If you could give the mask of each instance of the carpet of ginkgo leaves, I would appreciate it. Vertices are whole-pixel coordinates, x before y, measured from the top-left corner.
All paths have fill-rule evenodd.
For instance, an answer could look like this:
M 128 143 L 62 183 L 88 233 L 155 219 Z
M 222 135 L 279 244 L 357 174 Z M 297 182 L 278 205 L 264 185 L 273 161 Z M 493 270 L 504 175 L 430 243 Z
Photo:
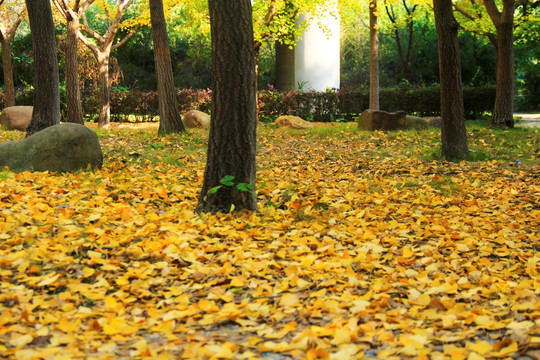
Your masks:
M 351 124 L 332 132 L 328 127 L 302 131 L 264 127 L 259 131 L 257 187 L 259 213 L 194 214 L 203 175 L 207 133 L 198 129 L 184 135 L 155 138 L 155 131 L 99 131 L 106 159 L 102 169 L 66 174 L 0 172 L 0 359 L 328 359 L 540 359 L 540 190 L 537 130 L 519 131 L 517 144 L 523 159 L 490 158 L 480 162 L 449 163 L 430 159 L 439 137 L 437 131 L 385 133 L 357 132 Z M 489 130 L 470 131 L 471 148 L 495 153 L 504 147 Z M 0 141 L 23 136 L 1 130 Z

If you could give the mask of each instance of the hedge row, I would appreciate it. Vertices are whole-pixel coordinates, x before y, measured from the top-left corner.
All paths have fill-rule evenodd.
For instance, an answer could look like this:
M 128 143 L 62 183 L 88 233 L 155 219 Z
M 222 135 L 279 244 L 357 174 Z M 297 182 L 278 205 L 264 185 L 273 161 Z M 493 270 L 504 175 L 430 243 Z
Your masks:
M 261 121 L 272 121 L 280 115 L 297 115 L 307 120 L 319 122 L 346 121 L 354 121 L 362 111 L 368 108 L 369 102 L 369 94 L 367 90 L 349 90 L 318 92 L 305 92 L 291 91 L 283 92 L 270 89 L 258 92 L 258 113 Z M 440 112 L 440 88 L 436 86 L 410 89 L 404 88 L 380 89 L 380 108 L 387 111 L 403 110 L 410 114 L 421 116 L 438 116 Z M 156 92 L 135 92 L 124 90 L 113 90 L 111 94 L 111 121 L 156 121 L 158 114 L 158 101 Z M 480 88 L 464 88 L 465 118 L 474 119 L 480 117 L 483 113 L 492 111 L 495 100 L 495 87 L 484 87 Z M 179 109 L 182 113 L 194 108 L 209 113 L 211 106 L 211 90 L 203 90 L 183 89 L 178 92 Z M 81 96 L 83 104 L 83 109 L 89 120 L 96 120 L 98 112 L 98 94 L 94 92 L 84 92 Z M 17 92 L 17 105 L 32 105 L 33 99 L 33 91 L 28 88 Z M 62 111 L 65 115 L 65 93 L 61 91 Z M 0 91 L 0 108 L 3 108 L 3 93 Z

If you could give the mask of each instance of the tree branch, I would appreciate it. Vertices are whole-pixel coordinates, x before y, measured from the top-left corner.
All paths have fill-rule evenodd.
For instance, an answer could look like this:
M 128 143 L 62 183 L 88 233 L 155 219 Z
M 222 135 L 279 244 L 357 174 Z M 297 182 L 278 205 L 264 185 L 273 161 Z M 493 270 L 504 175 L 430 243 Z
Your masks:
M 97 60 L 99 57 L 100 51 L 97 45 L 89 41 L 81 32 L 82 31 L 78 31 L 78 37 L 85 46 L 91 50 Z
M 494 0 L 483 0 L 483 3 L 485 7 L 487 12 L 491 19 L 493 23 L 496 27 L 500 23 L 502 14 L 501 13 L 498 9 L 496 5 Z
M 111 51 L 115 50 L 116 49 L 126 43 L 142 26 L 143 25 L 138 25 L 136 28 L 131 31 L 120 41 L 115 44 L 111 47 Z
M 18 27 L 23 20 L 26 15 L 26 8 L 25 8 L 18 14 L 17 18 L 9 29 L 6 34 L 6 39 L 11 39 L 14 37 Z
M 97 32 L 91 28 L 90 27 L 85 13 L 83 12 L 81 16 L 83 20 L 82 27 L 83 30 L 100 43 L 104 43 L 105 39 Z
M 469 20 L 473 21 L 477 20 L 477 19 L 456 4 L 454 3 L 453 5 L 455 10 L 465 17 Z

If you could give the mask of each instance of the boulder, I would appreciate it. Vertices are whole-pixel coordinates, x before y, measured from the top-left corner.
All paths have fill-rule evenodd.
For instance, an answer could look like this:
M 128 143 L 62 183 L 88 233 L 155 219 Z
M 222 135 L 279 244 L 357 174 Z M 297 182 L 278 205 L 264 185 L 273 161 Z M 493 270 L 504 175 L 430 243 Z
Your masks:
M 13 172 L 36 171 L 67 172 L 85 168 L 89 165 L 100 168 L 103 161 L 103 155 L 98 137 L 95 132 L 83 125 L 71 123 L 65 123 L 48 127 L 22 140 L 0 143 L 0 169 L 7 166 Z
M 289 127 L 297 129 L 304 129 L 313 128 L 313 124 L 297 116 L 293 116 L 287 115 L 285 116 L 281 116 L 276 119 L 274 123 L 276 125 L 280 127 Z
M 425 129 L 429 127 L 429 122 L 425 119 L 421 117 L 412 116 L 410 115 L 406 115 L 406 128 L 409 129 L 413 129 L 420 130 Z
M 196 110 L 191 110 L 187 112 L 182 116 L 182 121 L 185 128 L 197 128 L 210 129 L 210 116 L 203 112 Z
M 441 117 L 429 117 L 426 119 L 431 126 L 439 128 L 441 127 Z
M 30 124 L 33 110 L 33 106 L 11 106 L 13 107 L 8 107 L 3 110 L 0 115 L 0 124 L 4 125 L 10 130 L 16 130 L 25 131 L 29 124 Z
M 402 130 L 406 128 L 406 113 L 403 111 L 392 112 L 388 112 L 377 110 L 368 109 L 368 110 L 363 111 L 358 120 L 358 129 L 363 130 L 380 130 L 384 131 L 395 130 Z

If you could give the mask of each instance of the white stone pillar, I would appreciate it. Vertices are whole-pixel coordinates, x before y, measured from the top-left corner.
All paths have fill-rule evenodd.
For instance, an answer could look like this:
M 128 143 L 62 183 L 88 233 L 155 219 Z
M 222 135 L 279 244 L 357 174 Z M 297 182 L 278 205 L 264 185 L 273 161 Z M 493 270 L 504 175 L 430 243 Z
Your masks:
M 328 13 L 318 18 L 310 18 L 309 15 L 301 15 L 297 21 L 298 24 L 307 19 L 309 25 L 295 47 L 295 85 L 305 91 L 325 91 L 328 89 L 339 89 L 340 85 L 340 21 L 336 5 L 332 14 Z M 324 27 L 330 32 L 323 32 Z

